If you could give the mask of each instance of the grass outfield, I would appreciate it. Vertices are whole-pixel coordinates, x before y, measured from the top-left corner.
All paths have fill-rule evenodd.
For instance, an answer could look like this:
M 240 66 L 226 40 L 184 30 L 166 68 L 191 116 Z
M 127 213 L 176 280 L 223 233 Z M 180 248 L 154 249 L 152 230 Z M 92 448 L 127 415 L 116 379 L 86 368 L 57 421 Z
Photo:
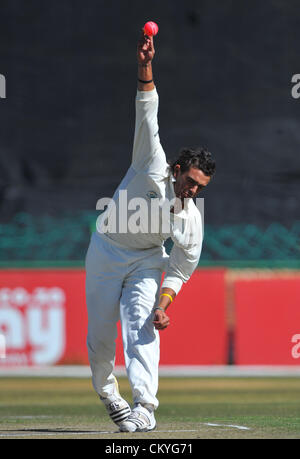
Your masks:
M 156 414 L 157 428 L 154 432 L 125 434 L 117 433 L 116 427 L 108 418 L 104 408 L 95 394 L 89 379 L 37 378 L 0 378 L 0 438 L 77 438 L 130 439 L 134 438 L 163 439 L 186 439 L 275 438 L 300 438 L 300 378 L 160 378 L 159 391 L 160 406 Z M 120 392 L 131 403 L 131 394 L 127 380 L 119 377 Z

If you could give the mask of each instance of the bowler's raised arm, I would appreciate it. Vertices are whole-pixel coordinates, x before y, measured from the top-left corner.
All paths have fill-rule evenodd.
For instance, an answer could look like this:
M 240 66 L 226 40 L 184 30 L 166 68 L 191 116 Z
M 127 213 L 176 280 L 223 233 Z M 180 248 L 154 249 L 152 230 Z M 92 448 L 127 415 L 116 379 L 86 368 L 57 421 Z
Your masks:
M 138 91 L 149 91 L 154 89 L 153 75 L 152 70 L 152 61 L 154 57 L 155 53 L 153 37 L 146 36 L 142 30 L 138 43 L 137 50 L 138 72 Z

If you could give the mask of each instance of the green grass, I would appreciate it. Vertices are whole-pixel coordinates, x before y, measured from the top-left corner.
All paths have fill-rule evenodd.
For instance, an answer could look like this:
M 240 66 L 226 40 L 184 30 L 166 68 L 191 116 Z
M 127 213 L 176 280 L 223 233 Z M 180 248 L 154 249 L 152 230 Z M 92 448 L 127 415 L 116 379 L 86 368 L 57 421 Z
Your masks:
M 161 378 L 158 395 L 160 406 L 156 413 L 157 430 L 147 433 L 121 434 L 107 416 L 105 410 L 93 390 L 90 379 L 0 378 L 0 438 L 87 438 L 121 439 L 136 438 L 163 439 L 223 438 L 300 438 L 300 378 Z M 119 382 L 121 394 L 132 403 L 130 388 L 126 379 L 120 378 Z M 251 430 L 239 430 L 228 425 L 246 426 Z M 210 426 L 206 423 L 222 424 L 222 426 Z

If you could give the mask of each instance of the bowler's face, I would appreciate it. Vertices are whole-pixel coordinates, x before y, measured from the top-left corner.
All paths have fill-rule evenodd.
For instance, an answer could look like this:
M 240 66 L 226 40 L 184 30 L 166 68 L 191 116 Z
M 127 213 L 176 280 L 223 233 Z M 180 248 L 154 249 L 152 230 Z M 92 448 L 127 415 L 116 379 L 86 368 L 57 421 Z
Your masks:
M 192 167 L 187 171 L 181 174 L 180 165 L 176 165 L 174 171 L 174 176 L 176 179 L 174 186 L 175 196 L 181 199 L 188 198 L 193 198 L 206 186 L 207 186 L 210 181 L 211 177 L 205 175 L 203 171 L 197 168 Z

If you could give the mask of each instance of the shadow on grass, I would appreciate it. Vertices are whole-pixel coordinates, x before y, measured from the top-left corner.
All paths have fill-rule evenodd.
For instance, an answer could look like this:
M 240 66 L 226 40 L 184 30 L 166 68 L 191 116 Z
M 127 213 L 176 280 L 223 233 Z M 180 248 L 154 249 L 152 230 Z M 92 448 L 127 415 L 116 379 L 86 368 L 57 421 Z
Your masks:
M 2 436 L 24 434 L 68 434 L 87 435 L 108 434 L 120 434 L 120 430 L 114 431 L 110 431 L 80 430 L 72 429 L 50 428 L 22 428 L 20 429 L 0 429 L 0 437 Z

